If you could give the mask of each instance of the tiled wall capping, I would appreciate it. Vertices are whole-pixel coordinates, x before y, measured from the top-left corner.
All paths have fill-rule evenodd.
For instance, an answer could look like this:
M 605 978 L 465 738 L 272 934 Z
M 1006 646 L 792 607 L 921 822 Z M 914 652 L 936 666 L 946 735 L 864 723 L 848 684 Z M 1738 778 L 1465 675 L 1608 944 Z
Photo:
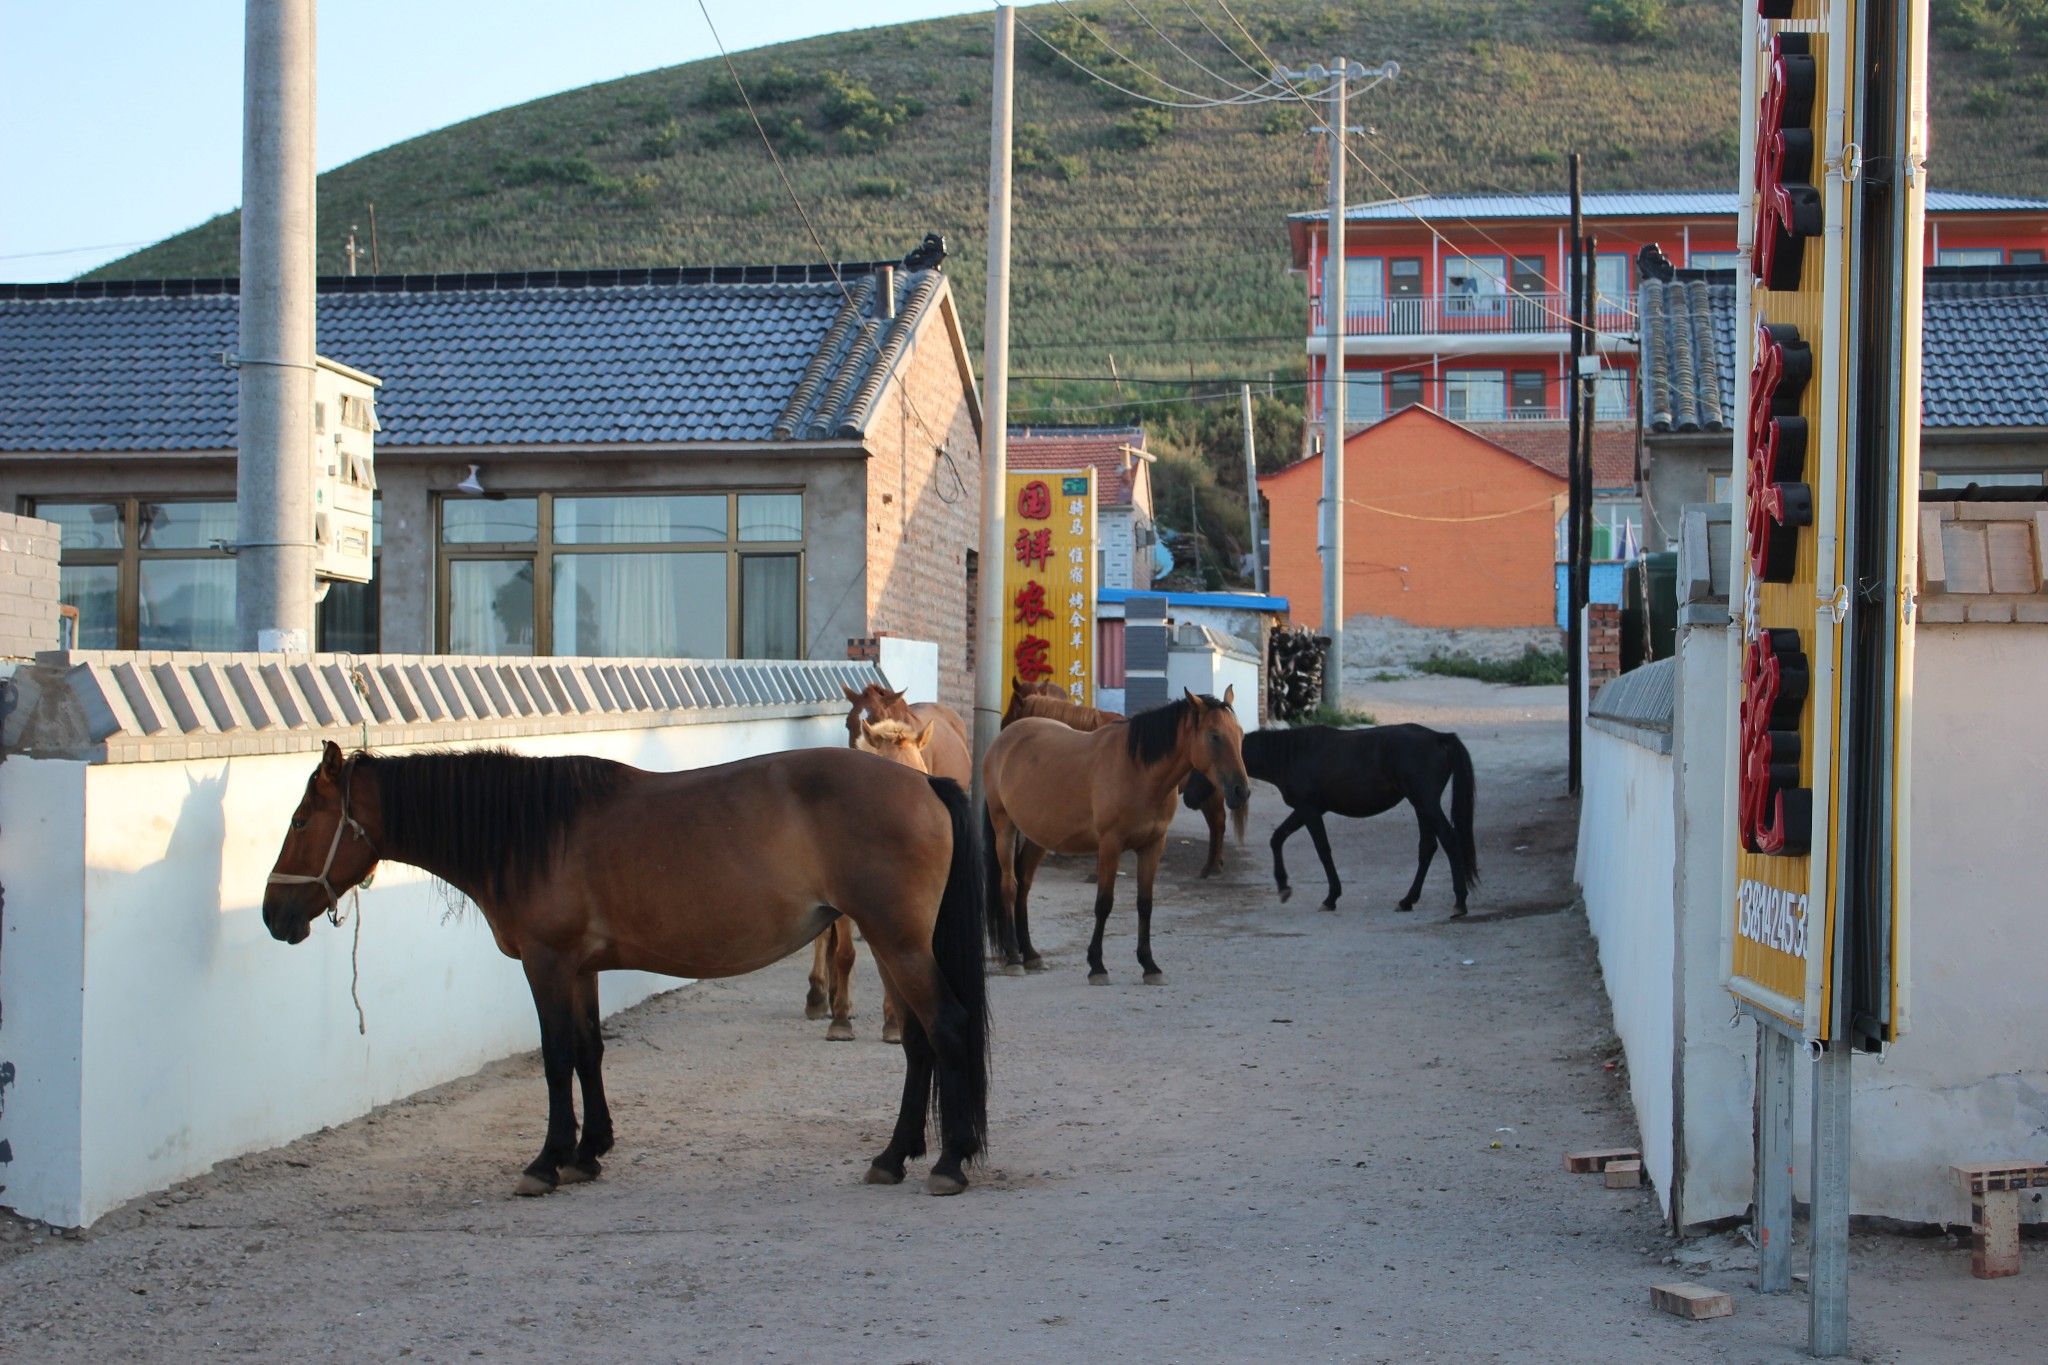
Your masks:
M 44 653 L 17 672 L 3 740 L 9 753 L 114 763 L 305 751 L 330 738 L 345 745 L 398 746 L 546 734 L 830 712 L 845 708 L 841 686 L 860 688 L 883 677 L 873 662 L 558 658 L 322 654 L 302 656 L 228 653 L 75 651 Z

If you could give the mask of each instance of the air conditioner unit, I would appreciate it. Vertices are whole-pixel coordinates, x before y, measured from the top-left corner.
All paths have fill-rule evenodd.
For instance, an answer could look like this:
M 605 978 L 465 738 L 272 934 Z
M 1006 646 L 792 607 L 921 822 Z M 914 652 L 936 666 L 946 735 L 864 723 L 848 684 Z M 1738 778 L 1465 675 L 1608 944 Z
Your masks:
M 374 398 L 380 380 L 326 358 L 319 358 L 315 375 L 314 428 L 312 438 L 315 578 L 363 583 L 371 580 L 374 560 L 374 434 L 378 428 Z

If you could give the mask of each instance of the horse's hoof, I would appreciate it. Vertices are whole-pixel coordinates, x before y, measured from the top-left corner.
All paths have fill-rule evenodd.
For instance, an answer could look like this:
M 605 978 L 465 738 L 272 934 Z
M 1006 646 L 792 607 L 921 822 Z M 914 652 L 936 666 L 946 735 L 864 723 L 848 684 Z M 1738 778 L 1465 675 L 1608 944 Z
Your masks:
M 537 1197 L 551 1193 L 556 1187 L 556 1181 L 547 1180 L 530 1172 L 524 1172 L 515 1184 L 513 1193 L 517 1197 Z
M 1334 913 L 1337 909 L 1337 903 L 1333 900 L 1327 900 L 1318 906 L 1319 911 Z
M 1291 887 L 1283 885 L 1277 888 L 1278 899 L 1285 904 L 1291 897 L 1292 893 Z
M 949 1196 L 959 1194 L 967 1188 L 967 1181 L 961 1177 L 946 1175 L 935 1170 L 928 1173 L 925 1183 L 927 1193 L 936 1196 Z
M 1088 984 L 1098 986 L 1107 985 L 1109 980 L 1108 974 L 1104 971 L 1091 972 L 1088 977 Z
M 1026 975 L 1026 968 L 1022 962 L 1006 962 L 1003 967 L 1004 976 L 1020 977 Z
M 805 1006 L 805 1017 L 810 1020 L 819 1020 L 827 1017 L 829 1012 L 826 1001 L 823 996 L 813 998 L 807 998 Z
M 1397 904 L 1396 911 L 1400 913 L 1411 913 L 1414 909 L 1414 903 L 1410 901 L 1402 901 Z
M 1049 970 L 1049 966 L 1041 956 L 1032 956 L 1024 960 L 1023 965 L 1027 973 L 1036 973 Z
M 1142 979 L 1143 984 L 1156 986 L 1165 984 L 1164 974 L 1157 970 L 1144 972 Z
M 893 1185 L 900 1184 L 904 1177 L 901 1171 L 892 1172 L 878 1165 L 871 1165 L 864 1177 L 864 1183 L 875 1185 Z
M 585 1183 L 597 1179 L 602 1170 L 600 1162 L 592 1160 L 587 1167 L 571 1163 L 563 1166 L 558 1170 L 558 1184 L 563 1185 Z
M 902 1041 L 902 1034 L 900 1026 L 895 1024 L 885 1024 L 881 1033 L 881 1040 L 886 1044 L 900 1045 Z
M 826 1037 L 827 1041 L 855 1041 L 855 1033 L 850 1023 L 844 1020 L 835 1019 L 828 1027 Z
M 1217 869 L 1211 866 L 1204 866 L 1198 873 L 1198 879 L 1209 879 L 1216 874 Z
M 1467 908 L 1463 906 L 1457 906 L 1448 918 L 1453 919 L 1458 919 L 1466 917 L 1467 913 Z

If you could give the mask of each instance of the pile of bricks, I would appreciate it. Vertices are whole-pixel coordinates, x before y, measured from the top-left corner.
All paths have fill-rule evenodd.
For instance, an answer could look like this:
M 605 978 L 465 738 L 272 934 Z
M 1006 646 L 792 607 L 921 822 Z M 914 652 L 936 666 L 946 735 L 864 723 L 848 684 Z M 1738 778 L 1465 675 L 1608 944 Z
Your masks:
M 1621 607 L 1611 604 L 1589 604 L 1587 608 L 1587 625 L 1585 637 L 1586 659 L 1586 685 L 1589 696 L 1605 683 L 1619 676 L 1621 669 Z
M 24 659 L 59 646 L 59 529 L 53 522 L 0 512 L 0 658 Z

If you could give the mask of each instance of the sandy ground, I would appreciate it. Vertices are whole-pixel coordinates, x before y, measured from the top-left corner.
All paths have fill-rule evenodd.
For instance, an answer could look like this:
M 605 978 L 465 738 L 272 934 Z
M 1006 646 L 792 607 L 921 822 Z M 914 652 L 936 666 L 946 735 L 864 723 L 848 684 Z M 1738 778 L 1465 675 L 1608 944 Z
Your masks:
M 1391 911 L 1412 870 L 1414 825 L 1406 816 L 1332 827 L 1348 891 L 1337 915 L 1272 896 L 1262 841 L 1280 814 L 1270 790 L 1255 798 L 1254 841 L 1219 883 L 1196 881 L 1198 820 L 1187 819 L 1163 870 L 1154 944 L 1169 984 L 1139 984 L 1127 897 L 1109 939 L 1110 989 L 1084 985 L 1088 892 L 1078 860 L 1048 866 L 1033 927 L 1056 970 L 992 983 L 998 1027 L 990 1157 L 962 1198 L 861 1184 L 867 1159 L 885 1143 L 900 1082 L 899 1052 L 882 1044 L 872 967 L 860 966 L 861 1042 L 829 1045 L 801 1013 L 804 960 L 662 997 L 613 1022 L 607 1063 L 620 1140 L 602 1181 L 534 1201 L 508 1197 L 544 1121 L 537 1058 L 528 1055 L 286 1148 L 245 1158 L 67 1238 L 13 1224 L 0 1270 L 0 1356 L 22 1360 L 214 1359 L 1015 1361 L 1145 1357 L 1160 1360 L 1767 1361 L 1803 1359 L 1805 1298 L 1752 1293 L 1742 1247 L 1694 1269 L 1665 1259 L 1707 1256 L 1664 1235 L 1651 1196 L 1562 1171 L 1562 1151 L 1631 1141 L 1633 1125 L 1583 917 L 1571 910 L 1572 808 L 1562 796 L 1561 693 L 1416 679 L 1360 689 L 1380 720 L 1419 719 L 1461 731 L 1478 762 L 1483 883 L 1468 921 L 1447 922 L 1451 893 L 1440 863 L 1417 914 Z M 2011 1281 L 1976 1282 L 1952 1240 L 1858 1237 L 1853 1344 L 1866 1360 L 1963 1362 L 2019 1359 L 2037 1350 L 2043 1266 Z M 1688 1277 L 1735 1292 L 1734 1318 L 1688 1325 L 1649 1309 L 1649 1284 Z M 1289 846 L 1300 893 L 1322 886 L 1305 836 Z

